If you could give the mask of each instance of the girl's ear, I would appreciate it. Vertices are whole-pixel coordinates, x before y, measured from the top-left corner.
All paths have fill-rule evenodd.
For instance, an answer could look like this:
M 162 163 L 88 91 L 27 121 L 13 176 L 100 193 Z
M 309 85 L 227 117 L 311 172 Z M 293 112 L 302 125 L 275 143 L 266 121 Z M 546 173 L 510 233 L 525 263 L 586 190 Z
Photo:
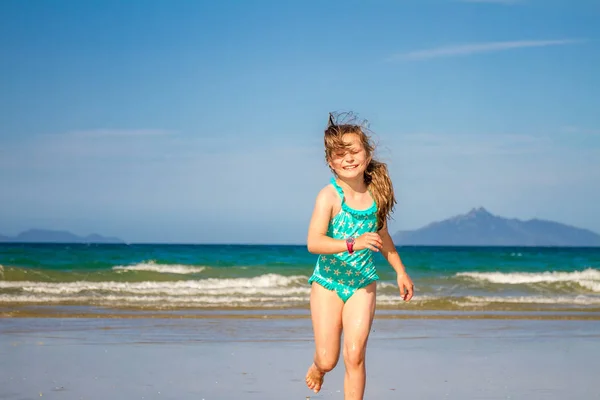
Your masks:
M 334 169 L 332 163 L 332 161 L 328 158 L 326 159 L 327 165 L 333 173 Z

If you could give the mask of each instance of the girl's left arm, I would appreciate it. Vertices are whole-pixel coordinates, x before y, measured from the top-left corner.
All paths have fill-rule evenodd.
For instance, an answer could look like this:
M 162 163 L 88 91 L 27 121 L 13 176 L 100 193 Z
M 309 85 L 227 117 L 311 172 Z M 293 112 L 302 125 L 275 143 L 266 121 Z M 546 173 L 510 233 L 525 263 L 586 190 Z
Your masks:
M 382 241 L 382 248 L 381 252 L 390 265 L 397 273 L 397 281 L 401 296 L 403 297 L 405 301 L 409 301 L 413 297 L 414 291 L 414 284 L 406 272 L 405 266 L 403 264 L 387 228 L 387 221 L 379 232 L 378 232 Z

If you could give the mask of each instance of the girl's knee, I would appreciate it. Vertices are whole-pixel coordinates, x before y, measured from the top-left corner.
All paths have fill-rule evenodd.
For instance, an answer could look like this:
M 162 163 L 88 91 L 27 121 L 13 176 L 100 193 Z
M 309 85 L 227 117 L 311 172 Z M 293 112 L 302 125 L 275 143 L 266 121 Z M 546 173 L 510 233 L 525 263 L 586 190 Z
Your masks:
M 358 346 L 344 346 L 344 350 L 343 352 L 345 365 L 348 367 L 357 367 L 363 365 L 365 360 L 365 349 Z
M 320 369 L 324 372 L 328 372 L 334 369 L 337 364 L 339 358 L 339 354 L 336 355 L 317 355 L 315 359 L 315 363 L 319 369 Z

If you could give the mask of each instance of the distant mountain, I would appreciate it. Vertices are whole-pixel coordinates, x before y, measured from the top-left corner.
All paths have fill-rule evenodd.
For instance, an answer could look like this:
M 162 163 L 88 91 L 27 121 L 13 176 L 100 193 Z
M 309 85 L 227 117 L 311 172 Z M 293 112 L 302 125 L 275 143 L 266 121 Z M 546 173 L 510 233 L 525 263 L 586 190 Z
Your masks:
M 60 231 L 36 229 L 31 229 L 21 233 L 14 237 L 8 237 L 0 234 L 0 242 L 36 243 L 124 243 L 124 241 L 118 238 L 112 237 L 106 237 L 96 234 L 91 234 L 85 237 L 81 237 L 67 231 Z
M 509 219 L 493 215 L 481 206 L 473 209 L 466 214 L 455 216 L 445 220 L 432 223 L 422 228 L 411 231 L 400 231 L 393 235 L 394 243 L 400 245 L 433 245 L 456 246 L 579 246 L 583 247 L 592 246 L 600 246 L 600 235 L 588 230 L 570 226 L 556 222 L 534 219 L 523 221 L 516 219 Z

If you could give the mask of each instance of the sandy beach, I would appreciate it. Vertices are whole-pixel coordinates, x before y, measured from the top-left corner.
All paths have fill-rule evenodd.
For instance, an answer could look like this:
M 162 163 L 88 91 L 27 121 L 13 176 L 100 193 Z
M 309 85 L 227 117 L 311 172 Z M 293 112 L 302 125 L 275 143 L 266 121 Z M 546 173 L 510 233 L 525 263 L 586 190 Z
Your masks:
M 343 399 L 343 362 L 327 376 L 323 390 L 315 396 L 304 386 L 304 374 L 313 354 L 310 320 L 303 315 L 292 318 L 265 316 L 258 318 L 212 318 L 108 318 L 98 315 L 94 318 L 0 318 L 0 399 L 209 399 Z M 599 351 L 600 321 L 559 319 L 453 319 L 383 318 L 375 319 L 367 356 L 368 380 L 365 399 L 544 399 L 600 399 L 600 384 L 597 379 L 600 363 Z

